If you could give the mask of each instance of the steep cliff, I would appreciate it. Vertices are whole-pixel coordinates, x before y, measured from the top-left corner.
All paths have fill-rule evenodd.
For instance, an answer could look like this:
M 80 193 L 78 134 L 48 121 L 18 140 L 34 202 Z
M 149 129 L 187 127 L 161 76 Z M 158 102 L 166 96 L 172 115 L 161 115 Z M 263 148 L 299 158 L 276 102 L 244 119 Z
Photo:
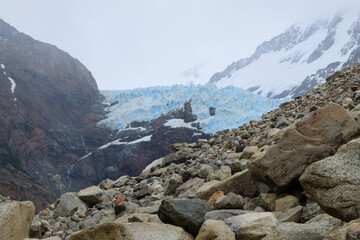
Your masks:
M 103 98 L 91 73 L 78 61 L 65 52 L 52 45 L 37 41 L 26 35 L 0 20 L 0 145 L 0 193 L 22 200 L 34 200 L 37 205 L 43 205 L 60 193 L 65 191 L 66 187 L 60 175 L 65 168 L 73 161 L 86 153 L 86 145 L 91 148 L 92 142 L 83 143 L 89 129 L 93 128 L 96 122 L 101 116 L 101 107 L 100 102 Z

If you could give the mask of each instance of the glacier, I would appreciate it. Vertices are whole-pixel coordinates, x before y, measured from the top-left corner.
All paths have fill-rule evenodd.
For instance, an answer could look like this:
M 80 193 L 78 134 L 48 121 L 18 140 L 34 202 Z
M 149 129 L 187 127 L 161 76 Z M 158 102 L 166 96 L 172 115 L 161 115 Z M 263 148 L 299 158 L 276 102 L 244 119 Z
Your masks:
M 208 83 L 203 85 L 182 85 L 164 86 L 134 89 L 130 90 L 105 90 L 100 92 L 106 97 L 104 103 L 108 104 L 107 111 L 107 118 L 98 123 L 99 126 L 106 127 L 116 130 L 122 130 L 128 127 L 131 122 L 136 121 L 149 121 L 169 112 L 176 109 L 181 109 L 186 101 L 191 101 L 192 110 L 197 119 L 195 122 L 199 123 L 203 132 L 212 134 L 220 130 L 236 128 L 244 123 L 254 119 L 260 119 L 262 114 L 267 112 L 275 108 L 281 103 L 289 99 L 270 99 L 250 92 L 238 87 L 228 86 L 221 88 L 212 83 Z M 212 117 L 209 111 L 209 107 L 216 108 L 216 114 Z M 167 126 L 172 126 L 178 120 L 168 121 Z M 176 123 L 175 125 L 186 127 L 186 125 Z M 117 105 L 111 103 L 117 102 Z

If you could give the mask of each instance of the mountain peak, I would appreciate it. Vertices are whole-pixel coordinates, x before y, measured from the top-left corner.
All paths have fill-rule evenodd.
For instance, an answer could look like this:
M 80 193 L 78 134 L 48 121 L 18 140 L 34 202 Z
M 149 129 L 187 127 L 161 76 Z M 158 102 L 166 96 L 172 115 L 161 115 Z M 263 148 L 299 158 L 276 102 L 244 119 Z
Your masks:
M 360 41 L 359 37 L 360 21 L 359 14 L 354 11 L 345 13 L 340 13 L 335 15 L 329 19 L 321 19 L 307 25 L 303 24 L 295 24 L 288 28 L 285 32 L 258 46 L 252 56 L 242 59 L 229 65 L 224 71 L 216 73 L 211 77 L 210 81 L 221 87 L 229 85 L 233 85 L 244 88 L 261 95 L 272 98 L 292 97 L 304 94 L 311 89 L 323 83 L 326 77 L 343 67 L 360 63 L 358 56 L 360 49 Z

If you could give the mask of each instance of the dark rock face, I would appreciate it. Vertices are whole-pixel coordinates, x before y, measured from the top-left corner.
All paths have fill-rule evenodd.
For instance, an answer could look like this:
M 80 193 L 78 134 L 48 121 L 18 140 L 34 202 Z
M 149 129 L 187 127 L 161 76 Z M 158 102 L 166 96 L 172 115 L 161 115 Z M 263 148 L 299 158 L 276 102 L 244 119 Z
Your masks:
M 43 208 L 47 202 L 55 200 L 55 196 L 66 190 L 66 186 L 63 180 L 64 170 L 74 161 L 96 142 L 105 140 L 92 140 L 87 143 L 87 135 L 91 135 L 96 121 L 101 118 L 101 108 L 99 104 L 103 97 L 99 92 L 95 81 L 90 72 L 77 60 L 54 46 L 37 41 L 26 35 L 0 20 L 0 62 L 1 66 L 0 79 L 0 192 L 13 198 L 21 200 L 33 200 L 37 206 Z
M 196 236 L 202 224 L 205 220 L 204 216 L 205 216 L 206 212 L 210 211 L 214 208 L 207 201 L 198 199 L 194 199 L 190 200 L 163 200 L 163 201 L 159 209 L 158 215 L 161 221 L 184 228 L 188 232 Z
M 172 155 L 176 162 L 180 162 L 188 159 L 180 156 L 173 152 L 169 145 L 180 142 L 195 142 L 201 139 L 209 139 L 211 135 L 202 133 L 200 129 L 195 130 L 183 127 L 173 128 L 164 125 L 169 119 L 183 119 L 185 122 L 190 120 L 195 122 L 196 118 L 192 114 L 191 106 L 190 102 L 186 102 L 183 109 L 174 110 L 151 121 L 135 122 L 130 124 L 129 129 L 124 129 L 113 136 L 111 141 L 117 141 L 123 142 L 126 144 L 112 144 L 106 147 L 103 146 L 93 150 L 91 154 L 82 158 L 69 168 L 69 173 L 68 177 L 71 184 L 72 190 L 81 189 L 91 185 L 95 185 L 105 178 L 116 179 L 122 175 L 129 175 L 134 176 L 139 175 L 144 168 L 154 160 L 162 157 L 168 154 L 172 153 L 167 161 L 173 162 Z M 140 140 L 149 137 L 145 142 Z M 182 154 L 187 157 L 187 153 Z

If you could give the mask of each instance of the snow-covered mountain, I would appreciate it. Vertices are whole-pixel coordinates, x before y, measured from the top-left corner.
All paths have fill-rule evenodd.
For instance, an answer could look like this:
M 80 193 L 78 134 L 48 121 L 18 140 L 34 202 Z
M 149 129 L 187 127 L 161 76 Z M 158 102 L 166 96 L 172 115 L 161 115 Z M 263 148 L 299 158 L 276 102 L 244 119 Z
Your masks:
M 358 10 L 354 10 L 343 14 L 338 14 L 331 19 L 319 20 L 310 25 L 296 24 L 292 26 L 283 33 L 265 42 L 258 46 L 254 54 L 250 57 L 242 59 L 229 65 L 224 71 L 216 73 L 211 77 L 210 82 L 215 83 L 220 87 L 232 85 L 244 88 L 266 97 L 275 98 L 292 97 L 304 94 L 311 89 L 325 82 L 326 77 L 343 67 L 360 63 L 360 16 Z
M 207 84 L 203 85 L 176 85 L 169 87 L 154 87 L 139 89 L 119 91 L 102 91 L 108 104 L 116 102 L 107 108 L 108 113 L 106 118 L 98 124 L 114 129 L 122 130 L 128 128 L 130 123 L 134 121 L 149 121 L 161 115 L 176 109 L 182 108 L 185 102 L 191 101 L 192 112 L 197 119 L 193 124 L 199 125 L 203 132 L 208 133 L 214 133 L 219 130 L 236 128 L 245 122 L 254 119 L 259 119 L 263 113 L 267 112 L 279 105 L 284 100 L 274 99 L 268 99 L 262 96 L 257 95 L 236 87 L 230 86 L 223 88 L 219 88 L 214 84 Z M 165 123 L 169 126 L 194 128 L 187 121 L 173 119 Z

